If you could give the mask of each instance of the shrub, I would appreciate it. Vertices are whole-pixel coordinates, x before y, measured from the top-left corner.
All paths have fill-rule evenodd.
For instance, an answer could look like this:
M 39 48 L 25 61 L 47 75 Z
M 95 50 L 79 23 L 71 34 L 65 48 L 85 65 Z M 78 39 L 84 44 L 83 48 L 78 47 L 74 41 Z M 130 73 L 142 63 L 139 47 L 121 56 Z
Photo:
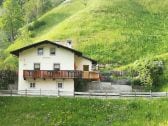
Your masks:
M 141 80 L 138 78 L 133 78 L 132 81 L 132 85 L 139 85 L 140 87 L 141 83 Z
M 139 80 L 134 80 L 132 81 L 136 84 L 142 84 L 145 88 L 147 90 L 151 90 L 153 84 L 154 86 L 158 84 L 159 78 L 163 73 L 163 65 L 162 61 L 154 60 L 145 59 L 145 60 L 135 62 L 134 70 L 138 72 L 138 76 Z
M 29 37 L 34 38 L 35 37 L 35 33 L 33 32 L 32 31 L 29 35 Z
M 34 23 L 28 26 L 28 30 L 30 31 L 34 31 L 32 30 L 37 29 L 45 25 L 46 23 L 43 21 L 35 21 Z

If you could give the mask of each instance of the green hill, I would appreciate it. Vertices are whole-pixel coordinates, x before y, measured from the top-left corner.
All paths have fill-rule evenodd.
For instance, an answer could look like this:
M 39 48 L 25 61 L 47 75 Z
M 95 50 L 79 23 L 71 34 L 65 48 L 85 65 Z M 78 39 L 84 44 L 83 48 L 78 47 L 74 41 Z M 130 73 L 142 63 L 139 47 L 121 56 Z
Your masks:
M 109 0 L 105 1 L 99 0 L 88 0 L 86 7 L 81 0 L 72 0 L 53 9 L 47 13 L 42 16 L 38 21 L 42 21 L 47 24 L 32 31 L 33 38 L 31 38 L 32 42 L 40 41 L 44 39 L 55 40 L 61 40 L 72 39 L 75 44 L 75 48 L 82 51 L 86 54 L 102 62 L 108 63 L 110 62 L 122 64 L 127 64 L 132 62 L 143 57 L 150 56 L 154 56 L 159 54 L 166 53 L 168 49 L 168 36 L 167 34 L 168 30 L 167 26 L 168 22 L 168 11 L 167 4 L 168 6 L 168 1 L 162 0 L 158 2 L 157 0 L 141 0 L 137 1 L 133 0 Z M 9 51 L 10 50 L 18 48 L 23 45 L 28 44 L 18 40 L 17 42 L 9 47 Z
M 165 64 L 167 64 L 167 57 L 168 56 L 164 57 L 167 52 L 168 48 L 168 7 L 168 0 L 100 0 L 70 0 L 63 3 L 46 13 L 42 16 L 37 21 L 30 24 L 21 29 L 23 32 L 28 27 L 31 31 L 26 32 L 17 39 L 13 44 L 9 46 L 6 52 L 16 49 L 31 43 L 46 39 L 53 40 L 63 40 L 72 39 L 75 49 L 82 51 L 86 55 L 97 60 L 102 63 L 106 63 L 113 64 L 120 66 L 126 65 L 145 58 L 153 58 L 162 55 L 164 58 Z M 6 64 L 16 63 L 14 59 L 10 55 L 5 61 Z M 167 73 L 166 76 L 167 79 Z

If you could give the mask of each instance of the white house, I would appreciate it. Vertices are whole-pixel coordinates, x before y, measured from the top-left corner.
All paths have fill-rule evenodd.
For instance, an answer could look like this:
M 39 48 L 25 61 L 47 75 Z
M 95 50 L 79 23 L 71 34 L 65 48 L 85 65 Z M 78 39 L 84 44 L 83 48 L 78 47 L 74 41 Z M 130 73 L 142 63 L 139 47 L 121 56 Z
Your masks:
M 24 47 L 11 52 L 11 54 L 15 55 L 19 57 L 19 75 L 18 90 L 36 90 L 34 91 L 40 90 L 44 91 L 45 90 L 52 92 L 53 90 L 53 92 L 57 90 L 62 91 L 63 94 L 67 92 L 73 94 L 74 90 L 74 82 L 78 79 L 96 80 L 99 80 L 99 73 L 95 71 L 93 71 L 93 65 L 96 65 L 97 63 L 96 61 L 84 56 L 83 55 L 82 53 L 71 48 L 71 44 L 69 41 L 68 46 L 66 46 L 62 45 L 55 42 L 47 41 L 49 40 L 46 40 L 30 45 Z

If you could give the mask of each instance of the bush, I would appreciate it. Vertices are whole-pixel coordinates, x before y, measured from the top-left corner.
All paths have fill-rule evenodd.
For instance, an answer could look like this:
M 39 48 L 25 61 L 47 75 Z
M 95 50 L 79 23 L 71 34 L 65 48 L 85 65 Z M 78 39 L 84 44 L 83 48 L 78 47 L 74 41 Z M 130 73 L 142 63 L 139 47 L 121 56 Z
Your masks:
M 31 31 L 32 31 L 41 27 L 45 25 L 46 23 L 43 21 L 35 21 L 34 23 L 28 26 L 28 30 Z
M 35 33 L 33 32 L 32 31 L 29 35 L 29 37 L 34 38 L 35 37 Z
M 140 84 L 144 86 L 146 90 L 151 90 L 152 88 L 152 86 L 154 86 L 158 85 L 158 82 L 160 77 L 163 73 L 163 63 L 162 61 L 154 60 L 152 60 L 146 59 L 141 61 L 135 62 L 134 70 L 138 72 L 138 76 L 139 80 L 133 80 L 134 84 Z
M 141 80 L 138 78 L 133 78 L 132 83 L 132 85 L 139 85 L 140 87 L 141 83 Z

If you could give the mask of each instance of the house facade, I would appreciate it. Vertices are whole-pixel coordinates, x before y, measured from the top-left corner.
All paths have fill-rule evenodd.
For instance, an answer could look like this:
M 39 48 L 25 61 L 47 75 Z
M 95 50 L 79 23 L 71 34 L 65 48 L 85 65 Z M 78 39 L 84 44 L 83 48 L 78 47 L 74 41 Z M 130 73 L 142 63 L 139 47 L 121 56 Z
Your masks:
M 46 40 L 18 49 L 10 53 L 19 57 L 19 67 L 18 90 L 40 90 L 53 91 L 58 90 L 64 92 L 68 92 L 72 95 L 75 90 L 74 88 L 74 84 L 77 79 L 80 79 L 94 81 L 98 81 L 99 79 L 99 73 L 93 70 L 93 65 L 96 65 L 97 63 L 96 61 L 84 56 L 83 55 L 82 53 L 73 49 L 69 46 L 68 47 L 57 43 Z

